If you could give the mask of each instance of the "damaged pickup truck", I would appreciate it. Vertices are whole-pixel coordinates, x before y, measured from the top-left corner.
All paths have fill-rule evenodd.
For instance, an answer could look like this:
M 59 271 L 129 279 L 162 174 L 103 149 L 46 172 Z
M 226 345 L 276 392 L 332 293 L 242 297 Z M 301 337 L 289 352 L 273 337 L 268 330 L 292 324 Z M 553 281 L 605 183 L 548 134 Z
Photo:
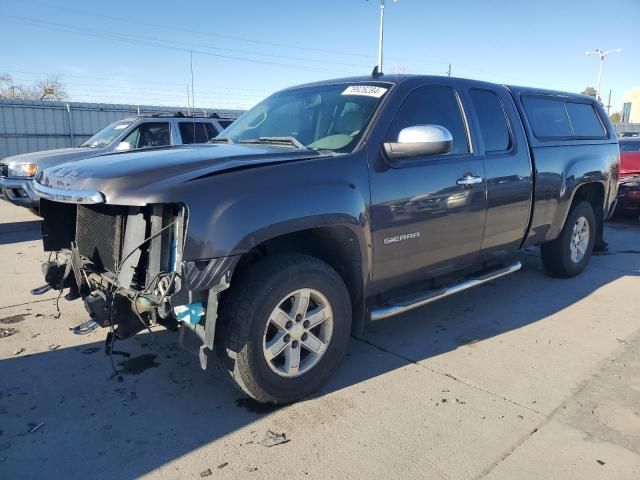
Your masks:
M 602 241 L 602 225 L 615 203 L 618 174 L 619 152 L 614 130 L 600 104 L 587 96 L 444 77 L 377 75 L 316 83 L 277 92 L 246 113 L 211 144 L 173 147 L 138 153 L 118 153 L 46 169 L 38 175 L 34 187 L 41 199 L 44 250 L 53 254 L 43 267 L 48 288 L 68 290 L 67 299 L 83 298 L 91 321 L 110 330 L 107 345 L 158 324 L 177 331 L 181 345 L 197 354 L 204 369 L 213 353 L 244 393 L 262 402 L 291 402 L 315 391 L 336 369 L 346 350 L 351 331 L 360 331 L 367 323 L 391 317 L 521 269 L 517 254 L 524 248 L 540 244 L 544 266 L 553 276 L 570 277 L 583 271 L 596 244 Z

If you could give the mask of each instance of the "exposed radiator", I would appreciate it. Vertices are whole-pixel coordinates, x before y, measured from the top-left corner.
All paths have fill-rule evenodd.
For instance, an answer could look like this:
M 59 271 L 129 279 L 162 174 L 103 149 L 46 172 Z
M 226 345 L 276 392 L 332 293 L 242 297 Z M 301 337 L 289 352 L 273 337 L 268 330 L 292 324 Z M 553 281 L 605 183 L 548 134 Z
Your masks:
M 98 267 L 115 273 L 116 266 L 121 260 L 124 229 L 128 211 L 128 207 L 98 206 L 92 206 L 78 205 L 75 236 L 80 255 L 89 259 Z

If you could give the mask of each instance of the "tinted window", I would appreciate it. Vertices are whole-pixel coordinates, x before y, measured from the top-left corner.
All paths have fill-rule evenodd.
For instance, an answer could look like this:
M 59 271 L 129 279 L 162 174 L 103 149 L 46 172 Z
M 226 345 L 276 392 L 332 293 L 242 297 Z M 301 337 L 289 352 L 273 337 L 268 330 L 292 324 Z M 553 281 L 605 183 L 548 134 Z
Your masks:
M 132 131 L 123 141 L 129 143 L 131 149 L 157 147 L 170 145 L 171 140 L 169 123 L 145 123 Z
M 387 135 L 387 141 L 393 142 L 397 141 L 399 133 L 402 129 L 412 126 L 429 124 L 443 126 L 451 132 L 453 139 L 453 147 L 450 154 L 460 154 L 469 152 L 466 130 L 458 102 L 455 94 L 451 88 L 442 86 L 424 86 L 413 91 L 407 98 L 396 115 Z
M 209 140 L 215 138 L 218 134 L 219 133 L 214 126 L 210 123 L 205 123 L 205 129 Z
M 183 144 L 206 143 L 217 135 L 217 133 L 209 123 L 197 122 L 180 122 L 179 125 L 180 132 Z
M 225 129 L 229 127 L 233 122 L 234 121 L 228 120 L 219 120 L 218 123 Z
M 567 110 L 574 132 L 577 137 L 583 137 L 600 138 L 606 136 L 606 132 L 595 110 L 591 104 L 587 103 L 565 102 Z
M 501 102 L 495 93 L 487 90 L 471 89 L 470 94 L 480 126 L 481 133 L 484 143 L 486 152 L 496 152 L 508 150 L 511 143 L 509 130 L 506 117 Z
M 530 125 L 536 137 L 541 138 L 565 138 L 573 136 L 573 131 L 564 105 L 564 101 L 552 97 L 538 96 L 524 96 L 522 100 L 525 108 Z

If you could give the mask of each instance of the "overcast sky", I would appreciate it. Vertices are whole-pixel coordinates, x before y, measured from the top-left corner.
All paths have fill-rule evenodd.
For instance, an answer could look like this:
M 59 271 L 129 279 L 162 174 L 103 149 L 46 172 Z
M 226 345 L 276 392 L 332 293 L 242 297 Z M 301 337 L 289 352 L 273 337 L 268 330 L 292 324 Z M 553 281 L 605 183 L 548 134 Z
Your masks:
M 185 105 L 190 74 L 190 51 L 193 51 L 196 107 L 247 108 L 274 91 L 290 85 L 327 78 L 370 73 L 376 62 L 379 0 L 288 0 L 130 1 L 91 2 L 71 0 L 59 1 L 3 0 L 0 5 L 0 71 L 12 74 L 16 82 L 28 83 L 49 74 L 62 75 L 72 100 L 140 104 Z M 449 0 L 445 2 L 428 0 L 387 0 L 385 72 L 446 74 L 450 62 L 455 76 L 573 91 L 597 84 L 598 59 L 585 56 L 585 50 L 624 48 L 622 53 L 608 56 L 601 85 L 605 102 L 609 89 L 613 89 L 612 110 L 620 110 L 624 92 L 640 84 L 640 0 L 579 1 L 573 0 Z

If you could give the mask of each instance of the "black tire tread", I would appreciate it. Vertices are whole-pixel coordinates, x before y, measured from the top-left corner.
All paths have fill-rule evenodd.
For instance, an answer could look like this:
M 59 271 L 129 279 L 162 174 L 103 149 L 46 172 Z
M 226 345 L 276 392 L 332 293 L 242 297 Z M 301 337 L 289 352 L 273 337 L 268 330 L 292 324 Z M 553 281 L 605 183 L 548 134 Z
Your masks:
M 589 260 L 592 252 L 596 233 L 596 224 L 597 220 L 592 205 L 586 201 L 582 201 L 572 206 L 568 214 L 562 230 L 559 236 L 555 239 L 549 242 L 545 243 L 541 246 L 541 254 L 543 265 L 546 271 L 554 277 L 563 278 L 569 278 L 577 275 L 582 272 Z M 569 237 L 575 221 L 581 215 L 586 216 L 590 222 L 590 244 L 584 258 L 578 266 L 572 263 L 568 257 L 568 245 Z
M 301 254 L 282 254 L 261 260 L 254 265 L 247 274 L 243 276 L 241 288 L 231 288 L 221 303 L 220 323 L 217 330 L 216 339 L 218 357 L 228 371 L 237 387 L 247 395 L 258 401 L 266 403 L 283 403 L 281 398 L 274 397 L 263 390 L 258 383 L 250 366 L 244 359 L 251 334 L 252 322 L 247 321 L 258 308 L 258 293 L 275 277 L 281 275 L 283 271 L 297 268 L 322 271 L 341 284 L 348 298 L 347 289 L 342 279 L 333 268 L 318 258 Z

